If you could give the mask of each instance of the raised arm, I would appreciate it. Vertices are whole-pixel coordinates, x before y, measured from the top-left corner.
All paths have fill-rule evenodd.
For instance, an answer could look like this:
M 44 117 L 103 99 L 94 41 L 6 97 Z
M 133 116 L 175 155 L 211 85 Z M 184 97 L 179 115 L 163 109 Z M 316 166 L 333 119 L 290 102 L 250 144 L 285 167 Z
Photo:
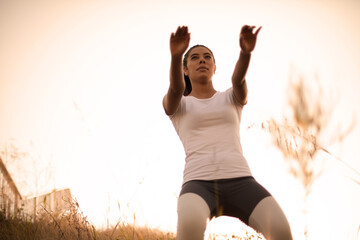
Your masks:
M 240 42 L 240 47 L 241 49 L 239 58 L 236 64 L 232 78 L 232 83 L 233 87 L 234 95 L 238 103 L 244 106 L 247 102 L 247 97 L 248 93 L 247 86 L 245 78 L 250 61 L 251 57 L 251 53 L 255 47 L 257 36 L 261 28 L 259 28 L 253 33 L 254 26 L 244 25 L 241 30 L 239 42 Z
M 163 106 L 165 111 L 167 115 L 171 115 L 175 113 L 179 105 L 185 89 L 185 83 L 183 71 L 182 60 L 184 54 L 189 45 L 190 39 L 190 34 L 188 31 L 188 27 L 184 26 L 182 27 L 178 27 L 175 33 L 172 33 L 170 39 L 171 64 L 170 65 L 170 83 L 169 88 L 166 94 L 163 99 Z

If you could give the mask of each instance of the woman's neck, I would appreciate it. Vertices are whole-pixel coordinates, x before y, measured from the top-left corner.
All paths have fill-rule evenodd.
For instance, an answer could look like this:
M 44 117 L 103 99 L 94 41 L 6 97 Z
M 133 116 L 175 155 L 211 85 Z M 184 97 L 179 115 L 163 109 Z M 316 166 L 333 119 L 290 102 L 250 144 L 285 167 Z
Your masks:
M 192 96 L 201 99 L 211 98 L 216 92 L 216 91 L 213 86 L 212 83 L 207 83 L 209 84 L 192 84 L 192 90 L 189 96 Z

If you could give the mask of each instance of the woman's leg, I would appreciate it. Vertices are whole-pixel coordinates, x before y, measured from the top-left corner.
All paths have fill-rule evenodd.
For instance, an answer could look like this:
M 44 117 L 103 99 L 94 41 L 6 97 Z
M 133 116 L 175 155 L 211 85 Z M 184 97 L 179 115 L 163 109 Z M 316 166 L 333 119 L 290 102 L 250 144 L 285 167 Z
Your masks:
M 251 214 L 249 218 L 249 226 L 256 230 L 256 231 L 260 232 L 264 235 L 267 240 L 291 240 L 292 238 L 290 227 L 285 215 L 279 205 L 273 197 L 269 196 L 261 200 L 256 206 Z
M 203 198 L 198 195 L 194 193 L 185 193 L 179 197 L 178 204 L 178 215 L 177 238 L 179 240 L 204 240 L 204 235 L 206 228 L 207 220 L 210 216 L 210 210 L 207 204 Z

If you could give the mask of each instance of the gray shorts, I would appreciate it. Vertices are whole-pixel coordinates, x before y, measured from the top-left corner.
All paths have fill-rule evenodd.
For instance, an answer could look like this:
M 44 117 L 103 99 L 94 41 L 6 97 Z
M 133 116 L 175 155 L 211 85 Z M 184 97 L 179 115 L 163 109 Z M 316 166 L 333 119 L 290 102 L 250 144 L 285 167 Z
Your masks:
M 248 224 L 249 218 L 256 205 L 263 199 L 272 195 L 251 176 L 245 177 L 206 181 L 208 180 L 192 180 L 183 184 L 180 194 L 180 196 L 186 193 L 193 193 L 197 194 L 204 199 L 209 207 L 211 213 L 210 217 L 229 216 L 238 218 L 245 223 Z

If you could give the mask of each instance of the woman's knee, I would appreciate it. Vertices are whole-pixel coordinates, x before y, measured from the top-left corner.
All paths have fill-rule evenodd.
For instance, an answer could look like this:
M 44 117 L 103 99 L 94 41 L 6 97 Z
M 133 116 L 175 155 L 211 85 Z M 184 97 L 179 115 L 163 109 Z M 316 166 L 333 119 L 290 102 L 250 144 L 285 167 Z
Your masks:
M 282 210 L 274 198 L 272 196 L 265 198 L 261 201 L 257 205 L 250 216 L 249 221 L 249 225 L 256 230 L 260 232 L 265 236 L 267 240 L 291 240 L 292 236 L 290 226 L 286 217 Z
M 192 239 L 195 240 L 199 240 L 204 238 L 204 234 L 206 227 L 207 221 L 210 215 L 210 210 L 207 204 L 204 199 L 202 199 L 199 195 L 192 193 L 188 193 L 181 195 L 178 201 L 178 220 L 177 239 L 181 240 L 184 239 L 188 240 Z

